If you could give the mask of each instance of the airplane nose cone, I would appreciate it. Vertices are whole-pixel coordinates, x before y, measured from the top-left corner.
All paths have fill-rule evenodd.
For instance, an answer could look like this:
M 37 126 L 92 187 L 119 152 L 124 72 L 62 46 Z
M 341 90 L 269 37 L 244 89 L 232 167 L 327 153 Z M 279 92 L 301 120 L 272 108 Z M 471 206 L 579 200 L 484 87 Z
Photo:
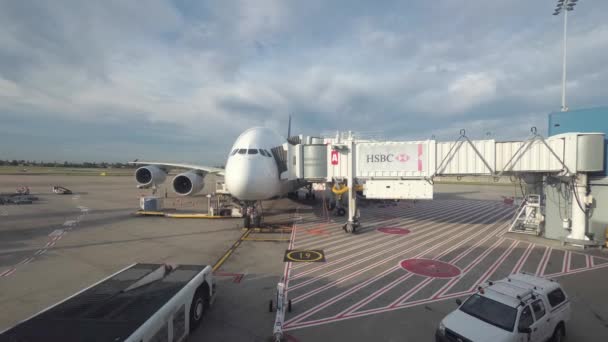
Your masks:
M 243 160 L 235 163 L 229 163 L 226 167 L 226 171 L 225 180 L 227 188 L 231 195 L 241 200 L 259 200 L 268 198 L 272 196 L 272 186 L 269 186 L 266 173 L 256 167 L 256 164 L 249 160 Z

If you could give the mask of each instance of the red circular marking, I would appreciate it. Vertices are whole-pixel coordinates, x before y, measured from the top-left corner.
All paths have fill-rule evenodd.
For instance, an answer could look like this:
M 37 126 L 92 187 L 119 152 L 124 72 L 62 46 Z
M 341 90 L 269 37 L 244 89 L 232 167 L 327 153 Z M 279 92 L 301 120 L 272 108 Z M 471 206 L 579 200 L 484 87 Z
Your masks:
M 410 230 L 402 228 L 392 227 L 381 227 L 383 228 L 379 228 L 376 230 L 383 233 L 390 234 L 405 235 L 410 233 Z
M 461 274 L 461 270 L 457 267 L 451 264 L 443 262 L 437 260 L 423 259 L 406 259 L 401 262 L 400 265 L 403 269 L 416 274 L 425 276 L 429 277 L 442 278 L 452 278 L 457 276 Z

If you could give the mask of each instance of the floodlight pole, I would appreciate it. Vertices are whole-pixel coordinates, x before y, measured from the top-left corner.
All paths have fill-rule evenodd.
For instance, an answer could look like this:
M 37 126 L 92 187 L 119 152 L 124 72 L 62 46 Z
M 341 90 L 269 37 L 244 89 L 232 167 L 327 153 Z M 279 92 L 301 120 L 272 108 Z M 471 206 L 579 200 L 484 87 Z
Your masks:
M 564 7 L 564 27 L 563 48 L 563 62 L 562 85 L 562 104 L 561 111 L 564 112 L 568 111 L 568 108 L 566 104 L 566 81 L 567 47 L 567 25 L 568 11 L 565 6 L 569 2 L 566 0 Z

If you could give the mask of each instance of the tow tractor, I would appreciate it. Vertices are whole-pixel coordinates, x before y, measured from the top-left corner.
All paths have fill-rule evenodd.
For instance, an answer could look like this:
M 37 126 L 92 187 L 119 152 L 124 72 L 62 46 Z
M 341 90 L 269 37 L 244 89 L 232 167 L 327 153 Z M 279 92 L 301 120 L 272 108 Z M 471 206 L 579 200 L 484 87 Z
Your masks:
M 201 323 L 215 296 L 215 288 L 211 266 L 197 265 L 133 264 L 21 322 L 0 334 L 0 341 L 62 341 L 66 342 L 87 341 L 127 341 L 131 342 L 166 341 L 183 341 Z

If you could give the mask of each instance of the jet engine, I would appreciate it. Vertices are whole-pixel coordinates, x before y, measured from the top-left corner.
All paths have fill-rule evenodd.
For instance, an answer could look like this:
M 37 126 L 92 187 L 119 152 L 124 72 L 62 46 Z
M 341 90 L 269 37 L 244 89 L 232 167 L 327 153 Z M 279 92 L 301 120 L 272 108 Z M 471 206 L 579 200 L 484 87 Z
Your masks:
M 147 188 L 153 185 L 157 185 L 161 184 L 165 181 L 167 173 L 162 169 L 157 166 L 153 165 L 150 165 L 138 168 L 135 173 L 135 177 L 139 188 Z
M 203 189 L 204 185 L 204 176 L 192 171 L 179 174 L 174 178 L 172 182 L 174 191 L 179 195 L 185 196 L 192 195 L 199 192 Z

